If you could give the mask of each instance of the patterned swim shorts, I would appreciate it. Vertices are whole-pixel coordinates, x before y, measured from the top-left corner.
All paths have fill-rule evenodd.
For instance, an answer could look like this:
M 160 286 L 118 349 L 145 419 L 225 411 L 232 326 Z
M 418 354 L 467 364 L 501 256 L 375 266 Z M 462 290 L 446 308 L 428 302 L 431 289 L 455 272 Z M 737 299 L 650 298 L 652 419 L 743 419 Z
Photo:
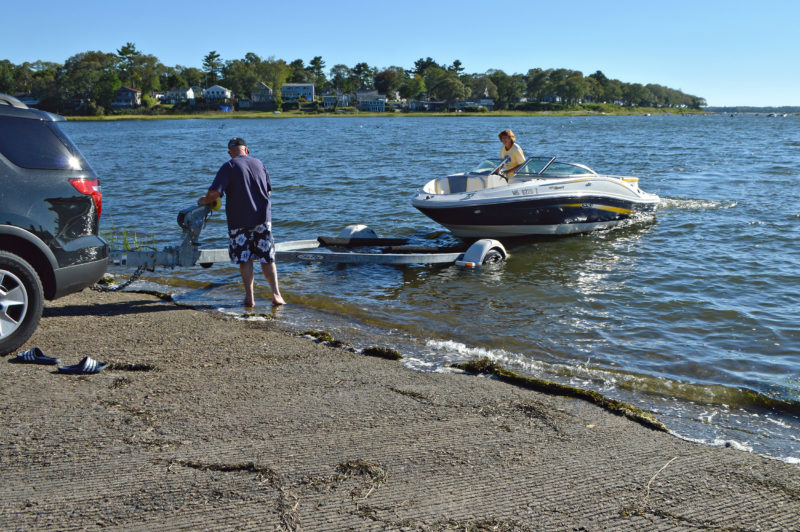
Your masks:
M 271 231 L 271 222 L 265 224 L 261 224 L 253 228 L 238 228 L 229 230 L 229 254 L 232 264 L 239 264 L 246 263 L 252 260 L 257 260 L 262 263 L 271 263 L 275 261 L 274 241 Z

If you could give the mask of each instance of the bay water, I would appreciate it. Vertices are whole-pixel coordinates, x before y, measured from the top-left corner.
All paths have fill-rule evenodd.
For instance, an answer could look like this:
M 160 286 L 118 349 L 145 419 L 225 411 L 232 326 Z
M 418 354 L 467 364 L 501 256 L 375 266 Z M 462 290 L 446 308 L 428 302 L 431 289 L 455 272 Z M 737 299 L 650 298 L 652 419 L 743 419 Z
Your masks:
M 652 411 L 679 436 L 712 445 L 729 445 L 800 464 L 800 211 L 795 192 L 800 180 L 800 116 L 771 117 L 764 114 L 558 117 L 336 117 L 89 122 L 67 122 L 63 126 L 101 178 L 103 194 L 102 232 L 119 248 L 123 234 L 129 243 L 160 248 L 180 241 L 177 211 L 196 203 L 227 156 L 226 140 L 241 135 L 270 171 L 273 187 L 273 230 L 276 242 L 336 235 L 348 224 L 364 223 L 383 236 L 407 237 L 419 244 L 452 244 L 458 240 L 410 206 L 411 194 L 431 178 L 465 170 L 500 151 L 497 132 L 510 127 L 527 155 L 550 155 L 587 165 L 600 173 L 639 176 L 641 188 L 663 198 L 657 213 L 610 230 L 569 237 L 529 239 L 505 243 L 511 257 L 504 264 L 469 271 L 453 266 L 338 265 L 288 262 L 278 263 L 282 293 L 291 304 L 272 311 L 266 282 L 257 278 L 257 311 L 290 330 L 322 329 L 358 347 L 380 345 L 399 349 L 407 366 L 421 371 L 445 371 L 448 364 L 487 356 L 518 373 L 593 389 Z M 156 269 L 133 286 L 159 285 L 184 303 L 241 316 L 244 312 L 238 269 L 226 263 L 208 268 Z M 214 214 L 202 235 L 203 247 L 227 247 L 224 210 Z M 132 271 L 112 266 L 110 272 L 128 276 Z

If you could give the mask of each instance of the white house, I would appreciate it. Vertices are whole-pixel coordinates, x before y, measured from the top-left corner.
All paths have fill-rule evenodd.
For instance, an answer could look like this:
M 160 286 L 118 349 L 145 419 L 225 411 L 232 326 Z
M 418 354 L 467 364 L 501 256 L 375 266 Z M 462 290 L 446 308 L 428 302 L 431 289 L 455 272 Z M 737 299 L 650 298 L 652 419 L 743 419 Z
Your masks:
M 167 91 L 164 94 L 163 102 L 169 104 L 174 104 L 191 101 L 193 102 L 195 98 L 194 90 L 191 88 L 178 87 Z
M 309 83 L 290 83 L 282 85 L 281 89 L 281 96 L 284 101 L 295 101 L 302 97 L 310 102 L 314 100 L 314 85 Z
M 233 97 L 232 91 L 219 85 L 215 85 L 204 90 L 204 97 L 207 102 L 223 102 L 227 100 L 231 100 Z

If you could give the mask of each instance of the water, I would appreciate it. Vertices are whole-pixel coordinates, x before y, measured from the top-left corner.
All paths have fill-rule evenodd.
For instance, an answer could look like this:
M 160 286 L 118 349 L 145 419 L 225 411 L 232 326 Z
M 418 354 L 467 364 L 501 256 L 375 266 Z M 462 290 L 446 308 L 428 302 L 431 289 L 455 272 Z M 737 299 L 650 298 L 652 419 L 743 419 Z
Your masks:
M 365 223 L 384 236 L 406 236 L 420 242 L 448 243 L 454 239 L 409 204 L 412 192 L 430 178 L 465 169 L 500 150 L 497 132 L 510 126 L 527 154 L 553 155 L 587 165 L 599 172 L 639 176 L 641 188 L 664 198 L 656 216 L 590 235 L 512 243 L 506 264 L 473 272 L 450 266 L 345 266 L 280 262 L 281 290 L 292 304 L 278 310 L 274 317 L 288 328 L 321 329 L 361 347 L 376 343 L 400 349 L 410 367 L 435 372 L 448 363 L 487 356 L 520 373 L 587 387 L 652 410 L 679 436 L 717 445 L 732 445 L 800 464 L 800 252 L 800 208 L 794 198 L 800 172 L 800 117 L 715 116 L 477 118 L 348 117 L 247 120 L 203 120 L 67 123 L 65 128 L 101 177 L 104 196 L 103 228 L 161 247 L 179 240 L 176 213 L 203 194 L 226 155 L 226 139 L 241 135 L 272 173 L 274 232 L 277 241 L 334 236 L 347 224 Z M 161 269 L 144 277 L 167 287 L 186 303 L 242 314 L 238 269 L 224 264 L 209 268 Z M 226 247 L 224 214 L 218 214 L 204 231 L 205 246 Z M 256 295 L 268 313 L 269 291 L 262 279 Z

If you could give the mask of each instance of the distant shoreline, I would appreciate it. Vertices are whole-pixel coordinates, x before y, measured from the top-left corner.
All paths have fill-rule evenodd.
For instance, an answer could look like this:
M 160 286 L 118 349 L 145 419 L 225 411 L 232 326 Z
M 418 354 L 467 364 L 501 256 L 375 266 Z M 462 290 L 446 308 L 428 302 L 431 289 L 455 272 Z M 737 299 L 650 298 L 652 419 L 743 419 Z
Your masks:
M 307 113 L 294 110 L 277 113 L 270 111 L 236 111 L 230 112 L 214 111 L 186 114 L 127 114 L 100 116 L 65 116 L 70 121 L 105 121 L 150 120 L 203 119 L 227 119 L 238 118 L 242 119 L 263 118 L 275 119 L 321 117 L 383 117 L 387 118 L 400 117 L 527 117 L 550 116 L 558 117 L 589 116 L 634 116 L 657 115 L 702 115 L 707 114 L 704 110 L 665 108 L 637 108 L 608 112 L 597 112 L 585 110 L 559 111 L 499 111 L 477 112 L 407 112 L 389 113 L 385 112 L 315 113 Z

